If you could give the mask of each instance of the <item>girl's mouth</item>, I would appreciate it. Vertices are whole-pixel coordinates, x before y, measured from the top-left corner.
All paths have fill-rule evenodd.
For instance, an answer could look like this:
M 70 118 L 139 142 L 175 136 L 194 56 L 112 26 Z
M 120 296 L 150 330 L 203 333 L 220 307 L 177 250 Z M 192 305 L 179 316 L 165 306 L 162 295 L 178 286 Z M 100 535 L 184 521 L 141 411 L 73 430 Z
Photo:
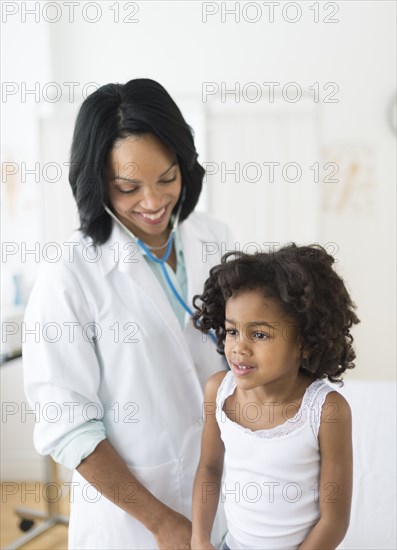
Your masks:
M 240 376 L 245 376 L 251 373 L 255 368 L 255 367 L 241 363 L 236 363 L 232 362 L 233 368 L 235 373 Z

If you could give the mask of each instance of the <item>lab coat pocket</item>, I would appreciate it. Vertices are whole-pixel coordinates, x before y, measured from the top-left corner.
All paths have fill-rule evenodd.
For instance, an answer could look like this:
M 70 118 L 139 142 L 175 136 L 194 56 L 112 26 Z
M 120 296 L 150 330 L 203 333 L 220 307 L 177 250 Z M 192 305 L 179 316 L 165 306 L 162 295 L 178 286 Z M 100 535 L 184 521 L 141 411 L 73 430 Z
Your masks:
M 135 466 L 127 465 L 131 472 L 137 479 L 141 483 L 157 498 L 163 503 L 172 509 L 183 514 L 182 498 L 180 476 L 180 464 L 178 459 L 169 462 L 154 466 Z

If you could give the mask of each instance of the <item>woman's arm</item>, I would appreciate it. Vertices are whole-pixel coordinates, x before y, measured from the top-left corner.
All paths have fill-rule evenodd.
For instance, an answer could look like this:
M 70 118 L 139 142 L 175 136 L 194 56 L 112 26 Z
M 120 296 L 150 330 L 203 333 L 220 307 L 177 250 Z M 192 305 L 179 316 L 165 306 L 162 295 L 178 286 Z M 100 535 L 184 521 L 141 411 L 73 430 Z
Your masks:
M 321 460 L 321 469 L 319 495 L 320 503 L 320 519 L 304 541 L 299 547 L 299 550 L 334 550 L 343 539 L 347 531 L 349 524 L 352 490 L 352 440 L 351 413 L 349 405 L 343 396 L 336 392 L 332 392 L 327 395 L 322 411 L 319 437 Z
M 223 469 L 224 446 L 220 436 L 220 431 L 216 419 L 216 395 L 221 382 L 226 374 L 223 370 L 210 377 L 206 384 L 203 408 L 204 416 L 204 427 L 202 436 L 200 460 L 195 478 L 193 491 L 192 534 L 191 549 L 214 549 L 210 542 L 211 533 L 219 501 L 220 487 Z
M 131 473 L 122 459 L 105 438 L 106 432 L 102 421 L 104 406 L 100 401 L 99 390 L 103 381 L 94 342 L 94 333 L 85 333 L 83 327 L 96 325 L 87 300 L 87 295 L 79 280 L 86 280 L 85 262 L 77 256 L 75 264 L 66 260 L 54 263 L 44 263 L 29 299 L 24 320 L 26 326 L 46 327 L 48 322 L 62 328 L 61 337 L 56 342 L 41 338 L 36 343 L 36 336 L 26 339 L 23 345 L 25 391 L 32 409 L 40 403 L 40 408 L 50 402 L 55 402 L 62 413 L 57 421 L 49 423 L 44 414 L 38 415 L 35 427 L 35 447 L 42 454 L 51 454 L 56 461 L 78 471 L 90 484 L 95 484 L 104 496 L 139 521 L 152 532 L 160 548 L 190 548 L 191 523 L 188 519 L 166 506 L 152 495 Z M 89 408 L 91 418 L 87 418 L 86 405 L 97 405 Z M 131 488 L 136 488 L 135 502 L 131 497 Z M 65 325 L 74 327 L 72 334 L 64 329 Z M 70 410 L 69 405 L 78 405 Z
M 120 456 L 107 440 L 100 442 L 93 452 L 76 467 L 78 472 L 102 494 L 111 501 L 140 522 L 153 534 L 160 549 L 190 549 L 191 522 L 184 516 L 176 512 L 162 503 L 151 493 L 133 476 Z M 134 498 L 131 498 L 131 487 L 135 487 Z

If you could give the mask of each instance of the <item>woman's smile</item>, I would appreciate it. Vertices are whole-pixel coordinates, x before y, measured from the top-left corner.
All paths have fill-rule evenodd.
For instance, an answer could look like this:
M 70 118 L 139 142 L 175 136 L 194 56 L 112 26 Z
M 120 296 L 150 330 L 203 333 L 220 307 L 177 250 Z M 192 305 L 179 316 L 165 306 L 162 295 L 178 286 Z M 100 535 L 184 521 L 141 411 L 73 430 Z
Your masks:
M 136 215 L 140 216 L 143 221 L 150 224 L 150 225 L 162 223 L 168 216 L 168 205 L 167 205 L 154 212 L 133 211 L 132 213 Z
M 108 190 L 110 203 L 116 215 L 128 228 L 134 235 L 150 246 L 160 246 L 166 241 L 169 235 L 169 223 L 172 213 L 178 202 L 181 192 L 182 180 L 178 162 L 175 153 L 162 143 L 158 138 L 151 134 L 145 134 L 141 136 L 131 136 L 118 140 L 110 152 L 108 166 L 108 175 L 109 179 Z M 135 168 L 131 174 L 131 166 Z

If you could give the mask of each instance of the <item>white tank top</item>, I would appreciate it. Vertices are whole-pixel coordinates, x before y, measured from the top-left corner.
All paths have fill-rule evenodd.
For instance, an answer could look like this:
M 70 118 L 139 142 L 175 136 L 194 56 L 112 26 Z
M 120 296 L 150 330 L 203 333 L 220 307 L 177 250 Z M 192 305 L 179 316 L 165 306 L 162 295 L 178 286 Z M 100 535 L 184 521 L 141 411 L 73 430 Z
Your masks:
M 318 436 L 322 406 L 327 394 L 335 390 L 321 380 L 313 381 L 306 390 L 300 407 L 295 416 L 282 424 L 271 429 L 253 431 L 229 419 L 223 410 L 224 400 L 233 393 L 236 387 L 232 372 L 228 372 L 220 385 L 217 395 L 216 416 L 225 448 L 224 476 L 221 489 L 221 499 L 224 504 L 228 525 L 228 533 L 224 542 L 232 549 L 291 550 L 299 546 L 319 519 L 319 493 L 320 459 Z M 245 406 L 243 410 L 236 410 L 236 415 L 245 414 L 252 420 L 258 417 L 258 409 L 253 403 Z

